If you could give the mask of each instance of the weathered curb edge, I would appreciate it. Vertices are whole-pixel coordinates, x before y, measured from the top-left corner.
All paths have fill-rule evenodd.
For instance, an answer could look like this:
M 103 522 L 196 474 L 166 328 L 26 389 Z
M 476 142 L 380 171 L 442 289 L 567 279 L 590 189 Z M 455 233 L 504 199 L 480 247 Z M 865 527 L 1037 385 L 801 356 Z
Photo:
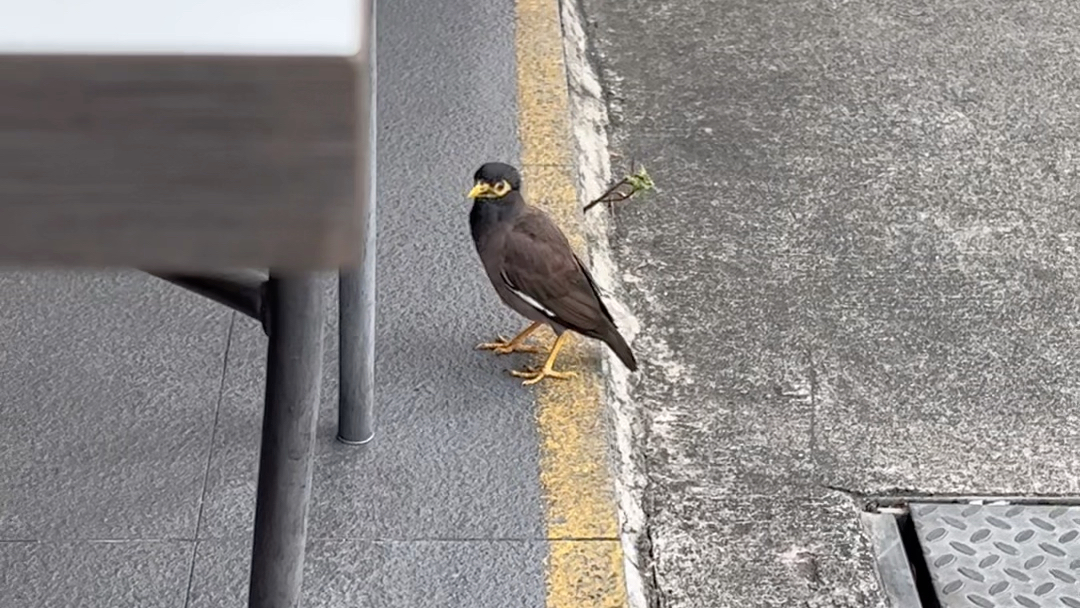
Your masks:
M 629 373 L 611 352 L 605 349 L 604 364 L 607 379 L 606 402 L 611 420 L 618 468 L 615 482 L 619 505 L 620 525 L 619 535 L 624 555 L 624 576 L 626 580 L 629 607 L 646 608 L 651 604 L 645 572 L 651 568 L 648 564 L 646 519 L 642 504 L 647 479 L 641 461 L 641 442 L 644 437 L 643 416 L 629 396 Z M 612 181 L 607 132 L 609 121 L 602 86 L 588 54 L 588 42 L 577 0 L 560 0 L 566 68 L 570 97 L 570 114 L 577 155 L 579 203 L 581 207 L 600 196 Z M 638 321 L 621 302 L 622 292 L 618 278 L 618 267 L 611 255 L 608 237 L 609 226 L 607 209 L 602 205 L 592 209 L 584 219 L 594 277 L 603 291 L 609 307 L 625 337 L 632 344 L 640 328 Z

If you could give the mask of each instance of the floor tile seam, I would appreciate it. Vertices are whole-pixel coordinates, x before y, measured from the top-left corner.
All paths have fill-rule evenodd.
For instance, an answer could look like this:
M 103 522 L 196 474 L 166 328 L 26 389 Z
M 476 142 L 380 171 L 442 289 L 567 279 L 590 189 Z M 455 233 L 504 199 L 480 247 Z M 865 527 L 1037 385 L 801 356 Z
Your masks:
M 215 401 L 215 410 L 205 464 L 194 538 L 198 539 L 200 535 L 208 492 L 210 472 L 213 460 L 214 450 L 224 395 L 232 343 L 237 314 L 234 310 L 230 315 L 228 328 L 227 330 L 217 397 Z M 194 582 L 198 548 L 197 542 L 192 548 L 192 552 L 190 560 L 187 587 L 186 585 L 184 607 L 189 608 L 191 599 L 191 592 Z

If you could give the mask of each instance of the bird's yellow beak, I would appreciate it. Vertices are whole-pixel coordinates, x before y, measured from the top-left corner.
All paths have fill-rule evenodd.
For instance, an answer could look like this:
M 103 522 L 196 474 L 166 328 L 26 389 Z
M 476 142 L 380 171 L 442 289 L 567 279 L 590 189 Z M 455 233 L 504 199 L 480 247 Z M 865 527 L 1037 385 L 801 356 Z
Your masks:
M 494 194 L 494 190 L 492 186 L 484 182 L 477 182 L 469 192 L 467 196 L 470 199 L 474 199 L 484 197 L 489 197 Z

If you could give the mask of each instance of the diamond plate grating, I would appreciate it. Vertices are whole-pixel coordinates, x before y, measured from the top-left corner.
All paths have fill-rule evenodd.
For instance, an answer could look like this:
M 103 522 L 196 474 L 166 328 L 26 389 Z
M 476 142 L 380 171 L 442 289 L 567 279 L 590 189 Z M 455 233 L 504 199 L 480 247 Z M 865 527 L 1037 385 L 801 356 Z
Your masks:
M 934 588 L 943 608 L 1080 608 L 1080 507 L 1036 505 L 1001 505 L 912 503 L 910 507 L 915 530 L 923 550 Z

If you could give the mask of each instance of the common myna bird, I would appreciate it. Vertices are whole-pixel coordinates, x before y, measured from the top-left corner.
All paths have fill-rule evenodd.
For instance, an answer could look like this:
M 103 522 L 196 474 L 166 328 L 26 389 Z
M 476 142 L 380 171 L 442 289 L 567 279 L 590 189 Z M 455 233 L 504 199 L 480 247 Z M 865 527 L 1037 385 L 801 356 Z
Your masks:
M 521 175 L 509 164 L 493 162 L 482 165 L 473 176 L 475 184 L 467 195 L 473 202 L 470 217 L 471 232 L 477 251 L 489 278 L 502 301 L 532 323 L 510 341 L 500 336 L 495 342 L 479 344 L 477 348 L 491 350 L 498 354 L 517 352 L 539 352 L 535 347 L 523 344 L 528 335 L 544 324 L 550 325 L 557 337 L 542 367 L 511 371 L 514 376 L 527 379 L 522 384 L 534 384 L 546 377 L 562 379 L 573 377 L 576 373 L 555 371 L 552 366 L 567 337 L 566 329 L 605 342 L 629 370 L 636 371 L 637 365 L 632 351 L 617 329 L 610 313 L 603 303 L 593 278 L 572 249 L 567 239 L 552 219 L 542 211 L 527 204 L 521 193 Z

